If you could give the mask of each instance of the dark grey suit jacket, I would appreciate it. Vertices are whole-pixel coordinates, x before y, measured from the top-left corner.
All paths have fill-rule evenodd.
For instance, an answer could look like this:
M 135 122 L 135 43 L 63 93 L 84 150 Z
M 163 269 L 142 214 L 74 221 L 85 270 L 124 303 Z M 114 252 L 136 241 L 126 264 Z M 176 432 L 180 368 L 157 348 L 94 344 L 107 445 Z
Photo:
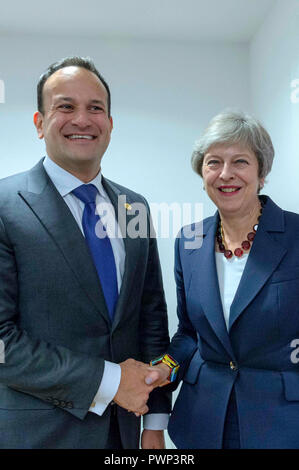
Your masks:
M 109 430 L 111 405 L 101 417 L 88 411 L 102 379 L 105 359 L 118 363 L 130 357 L 147 362 L 166 350 L 169 342 L 166 310 L 156 240 L 152 238 L 124 238 L 126 254 L 125 271 L 113 325 L 111 324 L 98 277 L 84 238 L 69 209 L 44 170 L 41 160 L 31 171 L 0 180 L 0 337 L 5 343 L 5 363 L 0 365 L 0 448 L 104 448 Z M 118 408 L 118 418 L 124 448 L 138 448 L 140 421 L 134 414 Z M 117 212 L 117 196 L 124 194 L 128 203 L 146 202 L 141 196 L 103 178 L 103 184 Z M 152 393 L 149 403 L 151 413 L 170 412 L 170 398 L 162 389 Z M 127 221 L 135 215 L 127 212 Z

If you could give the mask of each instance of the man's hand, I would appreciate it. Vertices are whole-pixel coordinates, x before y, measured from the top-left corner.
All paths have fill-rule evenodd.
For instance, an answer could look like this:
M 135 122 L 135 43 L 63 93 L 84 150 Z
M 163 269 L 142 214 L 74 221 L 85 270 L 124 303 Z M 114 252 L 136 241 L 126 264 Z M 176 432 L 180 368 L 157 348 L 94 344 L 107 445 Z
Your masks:
M 159 384 L 155 382 L 159 380 L 159 373 L 152 371 L 150 378 L 153 384 L 146 384 L 146 378 L 149 373 L 149 365 L 136 361 L 132 358 L 120 363 L 121 371 L 121 378 L 118 390 L 113 400 L 116 403 L 120 406 L 128 410 L 133 412 L 138 416 L 142 415 L 148 412 L 148 408 L 146 404 L 148 400 L 150 392 Z
M 141 448 L 144 449 L 165 449 L 164 431 L 162 430 L 150 430 L 144 429 L 142 433 L 141 444 Z

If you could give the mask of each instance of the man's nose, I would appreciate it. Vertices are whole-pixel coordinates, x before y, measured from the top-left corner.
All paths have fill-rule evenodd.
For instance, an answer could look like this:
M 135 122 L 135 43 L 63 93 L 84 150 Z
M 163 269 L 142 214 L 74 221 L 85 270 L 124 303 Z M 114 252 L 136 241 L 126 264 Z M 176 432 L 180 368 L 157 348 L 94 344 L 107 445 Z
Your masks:
M 88 112 L 85 110 L 76 110 L 72 117 L 72 124 L 73 124 L 81 128 L 84 128 L 90 125 L 90 118 Z

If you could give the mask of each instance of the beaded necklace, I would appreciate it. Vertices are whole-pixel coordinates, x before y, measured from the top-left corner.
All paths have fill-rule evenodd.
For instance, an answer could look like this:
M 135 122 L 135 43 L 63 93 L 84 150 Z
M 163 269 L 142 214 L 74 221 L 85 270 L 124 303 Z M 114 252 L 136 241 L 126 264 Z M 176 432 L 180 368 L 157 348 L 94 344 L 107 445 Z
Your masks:
M 242 256 L 244 252 L 249 250 L 254 239 L 257 231 L 260 218 L 262 214 L 264 204 L 260 200 L 261 206 L 260 211 L 260 215 L 258 216 L 257 223 L 253 226 L 251 231 L 247 234 L 247 240 L 242 241 L 241 247 L 236 248 L 233 252 L 225 247 L 224 235 L 223 231 L 222 222 L 220 218 L 216 234 L 216 239 L 218 246 L 220 252 L 223 253 L 226 258 L 229 259 L 234 255 L 238 257 Z

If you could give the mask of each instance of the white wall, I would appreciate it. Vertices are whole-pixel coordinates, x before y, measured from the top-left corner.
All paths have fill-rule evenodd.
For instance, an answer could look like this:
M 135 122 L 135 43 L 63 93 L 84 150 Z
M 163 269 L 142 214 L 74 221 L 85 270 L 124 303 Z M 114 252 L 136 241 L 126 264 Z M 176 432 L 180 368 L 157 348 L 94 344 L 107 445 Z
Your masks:
M 36 108 L 35 88 L 39 76 L 49 64 L 64 56 L 76 54 L 91 56 L 111 87 L 114 127 L 111 144 L 103 161 L 103 173 L 107 177 L 144 194 L 150 202 L 204 203 L 204 217 L 216 210 L 203 191 L 200 178 L 191 171 L 190 159 L 194 142 L 213 115 L 230 105 L 246 109 L 249 105 L 249 50 L 246 44 L 206 44 L 163 42 L 110 41 L 97 39 L 17 36 L 0 36 L 0 79 L 4 80 L 6 88 L 6 103 L 0 105 L 0 127 L 1 131 L 0 150 L 0 178 L 27 169 L 36 163 L 44 154 L 44 144 L 38 140 L 32 122 L 32 116 Z M 170 333 L 174 333 L 177 325 L 176 312 L 175 286 L 173 278 L 173 247 L 175 233 L 170 239 L 158 239 L 166 295 L 169 311 Z M 173 446 L 167 438 L 167 447 Z
M 209 215 L 215 210 L 203 191 L 200 178 L 191 170 L 190 158 L 194 142 L 213 115 L 229 105 L 247 108 L 249 104 L 249 51 L 246 45 L 218 45 L 164 42 L 106 41 L 97 39 L 17 36 L 0 36 L 0 78 L 4 80 L 6 87 L 6 103 L 0 105 L 0 127 L 1 131 L 0 150 L 1 159 L 0 177 L 28 169 L 44 155 L 44 144 L 37 139 L 32 117 L 36 107 L 35 87 L 40 74 L 52 62 L 67 55 L 77 54 L 91 56 L 111 87 L 114 127 L 111 144 L 103 161 L 103 173 L 107 177 L 144 194 L 150 202 L 191 202 L 204 202 L 204 215 Z M 173 333 L 176 326 L 175 301 L 173 274 L 173 239 L 159 239 L 161 260 L 169 311 L 170 328 Z
M 263 121 L 272 138 L 276 152 L 272 171 L 268 177 L 268 182 L 263 192 L 268 194 L 280 205 L 284 208 L 295 212 L 299 212 L 299 103 L 292 103 L 291 98 L 292 89 L 291 82 L 295 79 L 299 79 L 299 0 L 278 0 L 252 41 L 250 47 L 251 92 L 252 94 L 251 107 L 256 116 Z M 297 95 L 299 98 L 299 89 Z

